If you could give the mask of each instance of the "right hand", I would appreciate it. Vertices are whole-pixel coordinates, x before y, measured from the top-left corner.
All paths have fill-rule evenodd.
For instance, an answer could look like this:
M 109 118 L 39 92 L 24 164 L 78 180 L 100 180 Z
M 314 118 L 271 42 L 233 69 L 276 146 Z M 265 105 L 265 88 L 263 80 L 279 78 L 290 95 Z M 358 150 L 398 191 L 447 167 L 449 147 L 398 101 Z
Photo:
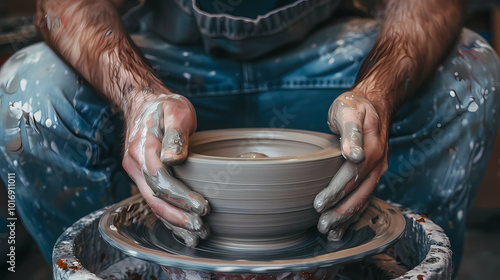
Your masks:
M 200 238 L 205 240 L 209 235 L 209 226 L 204 224 L 200 216 L 208 214 L 210 210 L 208 202 L 199 194 L 190 190 L 185 184 L 173 177 L 170 166 L 182 162 L 187 156 L 189 135 L 196 131 L 196 115 L 192 104 L 184 97 L 170 92 L 164 88 L 153 89 L 147 88 L 148 90 L 129 95 L 134 99 L 124 104 L 124 115 L 126 127 L 125 136 L 125 151 L 122 165 L 137 186 L 142 195 L 158 218 L 178 236 L 184 240 L 187 246 L 193 247 L 197 245 Z
M 332 131 L 340 136 L 342 154 L 346 160 L 331 181 L 329 185 L 316 196 L 314 203 L 315 209 L 322 214 L 318 223 L 318 230 L 324 234 L 328 234 L 329 241 L 339 241 L 350 225 L 358 220 L 368 205 L 373 192 L 380 179 L 387 169 L 389 145 L 388 130 L 390 117 L 388 110 L 384 110 L 380 105 L 376 106 L 361 92 L 352 90 L 344 93 L 337 97 L 330 108 L 329 112 L 328 123 Z

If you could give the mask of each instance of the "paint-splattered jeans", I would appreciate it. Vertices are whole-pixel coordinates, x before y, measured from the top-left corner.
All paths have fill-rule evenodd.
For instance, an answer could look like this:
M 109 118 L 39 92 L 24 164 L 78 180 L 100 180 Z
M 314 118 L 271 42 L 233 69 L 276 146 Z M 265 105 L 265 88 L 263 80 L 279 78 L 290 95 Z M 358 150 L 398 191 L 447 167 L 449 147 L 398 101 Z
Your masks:
M 0 162 L 2 179 L 6 184 L 8 172 L 16 173 L 17 182 L 17 207 L 24 224 L 34 237 L 48 260 L 55 241 L 65 228 L 89 212 L 130 196 L 131 181 L 121 167 L 122 121 L 119 112 L 83 81 L 42 42 L 19 51 L 4 64 L 0 73 L 0 122 L 4 128 L 0 130 Z M 202 45 L 180 46 L 163 40 L 150 32 L 131 36 L 158 74 L 171 89 L 188 97 L 196 108 L 199 130 L 236 127 L 296 128 L 328 132 L 326 121 L 327 111 L 334 99 L 352 86 L 360 65 L 374 43 L 378 32 L 378 22 L 368 19 L 345 19 L 315 31 L 303 41 L 271 55 L 245 62 L 208 56 Z M 401 108 L 391 127 L 389 169 L 380 182 L 375 195 L 403 205 L 428 216 L 445 229 L 452 242 L 455 260 L 460 260 L 466 213 L 478 189 L 492 149 L 499 112 L 498 82 L 500 78 L 500 64 L 492 48 L 477 34 L 464 29 L 458 42 L 427 84 Z

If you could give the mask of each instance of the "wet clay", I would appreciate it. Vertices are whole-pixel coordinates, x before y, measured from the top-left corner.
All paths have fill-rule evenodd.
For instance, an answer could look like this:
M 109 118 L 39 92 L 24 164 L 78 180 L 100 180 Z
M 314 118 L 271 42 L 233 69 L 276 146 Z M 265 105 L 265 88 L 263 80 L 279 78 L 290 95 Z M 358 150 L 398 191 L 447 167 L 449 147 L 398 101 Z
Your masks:
M 346 161 L 326 188 L 319 193 L 316 197 L 314 201 L 314 208 L 319 212 L 323 212 L 335 205 L 341 200 L 345 197 L 345 193 L 344 188 L 347 183 L 352 180 L 356 178 L 358 166 L 350 161 Z
M 169 151 L 169 152 L 177 155 L 181 154 L 184 141 L 181 136 L 179 132 L 177 130 L 169 128 L 166 132 L 162 142 L 162 153 L 160 158 L 162 159 L 165 157 L 163 153 L 163 151 Z
M 328 114 L 328 125 L 333 132 L 339 134 L 341 138 L 341 147 L 343 155 L 345 158 L 354 163 L 360 163 L 364 161 L 365 157 L 363 146 L 362 132 L 359 126 L 362 124 L 356 124 L 353 120 L 360 121 L 364 120 L 364 116 L 353 116 L 345 113 L 346 110 L 354 112 L 356 111 L 360 114 L 364 114 L 364 110 L 357 109 L 356 106 L 361 104 L 360 100 L 364 100 L 369 104 L 371 104 L 366 98 L 358 94 L 349 94 L 340 99 L 336 99 L 330 108 Z
M 208 203 L 202 204 L 198 201 L 205 201 L 199 194 L 193 192 L 171 174 L 166 166 L 166 168 L 157 168 L 155 175 L 151 175 L 144 171 L 143 172 L 144 177 L 156 196 L 184 210 L 193 212 L 197 214 L 205 215 L 209 210 Z
M 171 103 L 165 101 L 172 101 L 176 96 L 165 95 L 159 97 L 153 102 L 144 104 L 143 110 L 134 123 L 127 138 L 125 155 L 126 159 L 135 161 L 132 165 L 136 164 L 141 171 L 146 184 L 153 192 L 154 196 L 186 212 L 179 212 L 181 222 L 170 223 L 162 217 L 158 216 L 168 228 L 181 238 L 186 238 L 185 243 L 189 246 L 196 246 L 199 237 L 207 237 L 209 232 L 199 215 L 205 215 L 210 211 L 207 201 L 200 195 L 192 191 L 172 175 L 169 165 L 173 163 L 173 155 L 178 155 L 182 153 L 184 140 L 182 138 L 181 132 L 171 127 L 174 117 L 167 117 L 164 112 L 168 112 L 171 106 L 176 109 L 177 104 L 175 100 Z M 145 146 L 149 145 L 161 144 L 161 153 L 158 146 Z M 152 92 L 153 88 L 144 88 L 145 91 Z M 178 225 L 182 225 L 186 229 L 181 229 Z M 135 179 L 142 182 L 142 178 Z M 146 158 L 146 154 L 152 158 Z M 129 167 L 132 171 L 135 167 Z M 159 205 L 155 207 L 163 207 Z
M 306 131 L 282 129 L 278 130 L 266 129 L 226 129 L 195 133 L 190 139 L 190 154 L 183 164 L 173 166 L 174 176 L 194 191 L 199 193 L 209 201 L 212 211 L 205 219 L 211 227 L 212 240 L 222 243 L 230 244 L 233 248 L 274 248 L 285 247 L 298 242 L 304 237 L 304 232 L 315 225 L 319 216 L 313 209 L 314 196 L 327 186 L 343 161 L 339 147 L 338 139 L 335 135 Z
M 349 157 L 354 163 L 358 163 L 362 162 L 365 158 L 365 156 L 363 148 L 363 144 L 362 135 L 357 125 L 352 122 L 346 122 L 344 126 L 347 133 L 342 134 L 342 138 L 346 139 L 350 144 L 350 152 Z
M 160 217 L 159 216 L 160 221 L 165 225 L 165 227 L 172 231 L 172 232 L 183 240 L 186 246 L 190 247 L 194 247 L 198 246 L 199 238 L 204 239 L 205 239 L 210 235 L 210 231 L 207 225 L 202 225 L 197 231 L 193 231 L 179 227 L 176 226 L 172 224 L 166 220 Z

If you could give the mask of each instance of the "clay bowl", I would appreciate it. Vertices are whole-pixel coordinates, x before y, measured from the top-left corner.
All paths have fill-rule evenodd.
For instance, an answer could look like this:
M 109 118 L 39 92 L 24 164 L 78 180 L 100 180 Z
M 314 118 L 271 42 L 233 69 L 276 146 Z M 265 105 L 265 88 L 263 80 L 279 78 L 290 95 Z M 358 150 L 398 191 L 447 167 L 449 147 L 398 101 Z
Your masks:
M 313 202 L 316 195 L 325 188 L 344 161 L 340 151 L 338 137 L 328 134 L 301 130 L 253 128 L 249 129 L 231 129 L 207 131 L 195 133 L 190 139 L 190 154 L 183 164 L 173 167 L 174 175 L 195 191 L 201 194 L 209 201 L 212 211 L 206 218 L 210 226 L 211 236 L 208 242 L 226 248 L 257 250 L 271 250 L 288 247 L 299 243 L 306 238 L 305 234 L 308 229 L 316 225 L 319 215 L 313 208 Z

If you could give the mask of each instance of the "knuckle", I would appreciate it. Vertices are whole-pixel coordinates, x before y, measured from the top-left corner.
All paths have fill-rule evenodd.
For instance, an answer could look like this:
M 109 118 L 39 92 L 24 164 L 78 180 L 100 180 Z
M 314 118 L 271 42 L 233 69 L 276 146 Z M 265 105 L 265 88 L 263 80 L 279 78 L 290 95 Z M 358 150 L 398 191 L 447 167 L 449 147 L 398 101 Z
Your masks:
M 180 94 L 174 93 L 173 92 L 173 97 L 174 95 L 176 99 L 185 103 L 189 103 L 190 105 L 190 101 L 184 96 Z
M 177 99 L 178 104 L 191 110 L 194 111 L 194 107 L 190 101 L 189 99 L 182 95 L 178 94 L 174 94 L 175 98 L 176 101 Z
M 125 170 L 127 173 L 131 173 L 133 169 L 133 164 L 131 158 L 129 156 L 125 156 L 122 160 L 122 166 Z
M 331 106 L 330 106 L 328 114 L 329 120 L 331 120 L 336 119 L 338 111 L 339 111 L 338 109 L 341 103 L 341 102 L 338 98 L 336 99 L 335 99 Z
M 124 161 L 127 158 L 131 165 L 133 166 L 135 162 L 138 162 L 139 156 L 139 152 L 134 149 L 129 149 L 128 151 L 128 155 L 124 157 Z

